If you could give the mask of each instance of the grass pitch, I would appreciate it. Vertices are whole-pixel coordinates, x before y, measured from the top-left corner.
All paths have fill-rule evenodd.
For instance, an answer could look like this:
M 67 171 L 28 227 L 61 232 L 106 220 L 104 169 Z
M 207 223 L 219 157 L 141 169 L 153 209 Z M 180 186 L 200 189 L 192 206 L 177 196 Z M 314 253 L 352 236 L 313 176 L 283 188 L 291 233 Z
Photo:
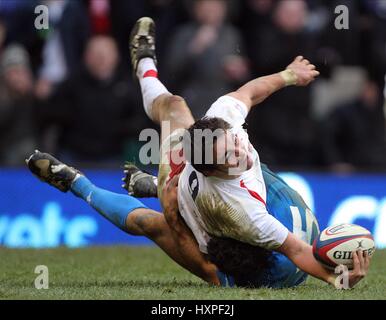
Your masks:
M 386 250 L 379 250 L 375 253 L 369 275 L 353 290 L 339 291 L 318 280 L 309 278 L 305 285 L 292 289 L 252 289 L 218 288 L 209 286 L 174 263 L 159 249 L 155 247 L 97 247 L 78 249 L 69 249 L 65 248 L 38 250 L 19 250 L 0 248 L 0 299 L 157 299 L 186 299 L 190 300 L 199 299 L 216 299 L 220 300 L 233 299 L 359 299 L 386 299 Z M 35 290 L 34 281 L 37 276 L 34 272 L 36 265 L 46 265 L 49 269 L 49 290 Z

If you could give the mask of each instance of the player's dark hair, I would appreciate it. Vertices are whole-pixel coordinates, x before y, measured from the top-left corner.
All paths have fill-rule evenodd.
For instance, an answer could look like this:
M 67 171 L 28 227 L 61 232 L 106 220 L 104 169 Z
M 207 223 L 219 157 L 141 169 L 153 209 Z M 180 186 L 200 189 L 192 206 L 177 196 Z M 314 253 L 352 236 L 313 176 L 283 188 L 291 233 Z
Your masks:
M 263 272 L 267 270 L 272 264 L 272 252 L 263 248 L 245 243 L 229 238 L 222 238 L 212 237 L 207 246 L 209 258 L 223 273 L 234 277 L 237 286 L 254 288 L 260 286 L 259 280 Z
M 207 148 L 210 144 L 205 135 L 197 134 L 197 132 L 208 132 L 214 134 L 217 132 L 225 131 L 231 128 L 231 125 L 223 119 L 215 117 L 204 117 L 196 121 L 193 125 L 189 127 L 185 133 L 184 138 L 184 154 L 186 158 L 196 170 L 202 173 L 208 172 L 212 171 L 216 169 L 217 165 L 216 163 L 206 163 L 206 152 L 211 152 L 213 156 L 213 148 Z M 214 137 L 213 143 L 217 142 L 216 141 L 216 137 Z

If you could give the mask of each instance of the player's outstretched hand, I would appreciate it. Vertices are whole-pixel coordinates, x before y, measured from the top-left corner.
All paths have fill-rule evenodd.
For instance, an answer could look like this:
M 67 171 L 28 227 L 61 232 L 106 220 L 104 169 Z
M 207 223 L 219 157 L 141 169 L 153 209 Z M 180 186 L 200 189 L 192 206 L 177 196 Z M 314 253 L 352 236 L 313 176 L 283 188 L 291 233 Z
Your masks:
M 353 287 L 361 280 L 367 275 L 369 269 L 371 257 L 364 251 L 360 250 L 353 253 L 353 269 L 349 274 L 349 287 L 351 288 Z
M 310 63 L 310 61 L 306 59 L 302 56 L 299 56 L 295 58 L 295 60 L 285 69 L 289 69 L 292 70 L 296 77 L 296 86 L 306 86 L 310 83 L 315 80 L 315 79 L 320 73 L 316 70 L 316 66 Z

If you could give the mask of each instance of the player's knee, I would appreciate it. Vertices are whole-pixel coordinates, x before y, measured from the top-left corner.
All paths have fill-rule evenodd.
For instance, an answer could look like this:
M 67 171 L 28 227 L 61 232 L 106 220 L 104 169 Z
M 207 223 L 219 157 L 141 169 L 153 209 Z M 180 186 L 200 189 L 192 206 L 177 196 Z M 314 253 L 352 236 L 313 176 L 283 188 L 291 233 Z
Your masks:
M 167 97 L 166 105 L 169 112 L 174 111 L 179 111 L 183 112 L 187 110 L 185 109 L 189 110 L 186 103 L 185 99 L 179 96 L 175 95 L 170 95 L 172 96 Z
M 167 99 L 168 105 L 173 106 L 171 105 L 178 104 L 184 104 L 186 103 L 184 98 L 180 96 L 176 95 L 170 95 Z
M 164 94 L 156 98 L 156 99 L 154 102 L 155 104 L 160 106 L 162 108 L 173 108 L 182 105 L 186 104 L 185 99 L 177 95 L 168 94 Z
M 176 95 L 175 95 L 168 97 L 167 107 L 167 111 L 169 115 L 169 116 L 172 120 L 181 121 L 184 119 L 190 119 L 191 115 L 191 112 L 184 98 L 181 97 Z
M 158 106 L 159 113 L 158 122 L 166 121 L 170 121 L 170 122 L 178 127 L 189 127 L 193 119 L 191 112 L 185 101 L 185 99 L 180 96 L 176 95 L 166 95 L 161 98 L 163 99 L 158 101 Z

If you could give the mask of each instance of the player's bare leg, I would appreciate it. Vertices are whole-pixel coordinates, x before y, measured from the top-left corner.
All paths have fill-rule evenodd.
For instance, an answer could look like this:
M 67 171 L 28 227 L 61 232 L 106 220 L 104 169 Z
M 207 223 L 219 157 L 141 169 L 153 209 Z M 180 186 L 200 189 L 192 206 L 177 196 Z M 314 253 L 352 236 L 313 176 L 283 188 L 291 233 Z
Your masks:
M 58 189 L 63 192 L 71 191 L 74 195 L 84 200 L 104 217 L 122 230 L 132 235 L 145 236 L 154 242 L 177 263 L 208 282 L 216 284 L 216 275 L 214 266 L 208 263 L 202 263 L 199 268 L 192 268 L 186 257 L 181 255 L 178 245 L 172 236 L 172 232 L 163 214 L 150 209 L 133 197 L 115 193 L 99 188 L 94 185 L 79 171 L 61 162 L 49 154 L 36 151 L 25 161 L 32 173 L 42 181 Z
M 128 215 L 126 220 L 127 232 L 133 235 L 145 236 L 156 243 L 169 257 L 183 267 L 210 284 L 219 285 L 216 266 L 205 259 L 199 251 L 195 242 L 193 244 L 191 235 L 186 235 L 185 239 L 189 239 L 184 244 L 184 253 L 181 249 L 180 242 L 176 241 L 173 233 L 163 214 L 149 209 L 136 209 Z
M 185 100 L 181 97 L 176 95 L 171 95 L 165 94 L 156 98 L 153 103 L 152 108 L 152 112 L 153 118 L 156 123 L 162 124 L 162 122 L 166 122 L 171 126 L 166 130 L 162 130 L 165 128 L 161 127 L 161 142 L 163 142 L 170 134 L 179 129 L 187 129 L 194 123 L 194 119 L 188 106 Z
M 186 129 L 194 123 L 193 117 L 184 99 L 181 97 L 171 94 L 159 80 L 156 66 L 157 62 L 155 52 L 155 26 L 154 22 L 151 18 L 145 17 L 138 20 L 132 31 L 130 41 L 130 52 L 133 69 L 140 83 L 144 107 L 146 114 L 156 123 L 161 124 L 161 142 L 163 146 L 160 151 L 160 157 L 161 161 L 159 170 L 158 183 L 158 195 L 161 196 L 161 191 L 169 175 L 170 171 L 169 159 L 165 153 L 169 153 L 179 142 L 179 137 L 182 129 Z M 163 147 L 167 144 L 168 148 Z
M 126 166 L 126 176 L 125 183 L 129 192 L 140 194 L 144 196 L 146 192 L 138 192 L 137 184 L 151 192 L 157 184 L 158 190 L 158 198 L 162 199 L 163 191 L 172 174 L 172 162 L 175 168 L 183 165 L 184 161 L 182 157 L 178 159 L 173 158 L 172 153 L 179 154 L 182 149 L 181 138 L 185 130 L 195 122 L 184 98 L 171 94 L 159 80 L 156 66 L 155 45 L 155 25 L 153 20 L 145 17 L 138 20 L 133 29 L 130 41 L 130 52 L 133 69 L 140 83 L 145 112 L 154 122 L 161 125 L 161 142 L 158 181 L 154 180 L 151 176 L 139 171 L 135 166 Z M 191 231 L 185 224 L 177 210 L 165 210 L 164 215 L 165 219 L 171 230 L 171 236 L 176 240 L 176 247 L 179 251 L 183 260 L 181 264 L 194 273 L 201 273 L 202 269 L 206 270 L 205 275 L 210 278 L 212 283 L 219 284 L 215 265 L 207 261 L 198 248 L 198 244 Z
M 165 86 L 161 82 L 158 78 L 157 61 L 155 51 L 155 23 L 151 18 L 143 17 L 137 21 L 131 33 L 130 40 L 130 51 L 132 66 L 136 76 L 140 83 L 145 111 L 149 118 L 160 125 L 164 121 L 170 121 L 171 128 L 171 132 L 179 128 L 186 128 L 193 124 L 194 120 L 190 111 L 184 99 L 169 92 Z M 165 140 L 161 138 L 161 141 Z

